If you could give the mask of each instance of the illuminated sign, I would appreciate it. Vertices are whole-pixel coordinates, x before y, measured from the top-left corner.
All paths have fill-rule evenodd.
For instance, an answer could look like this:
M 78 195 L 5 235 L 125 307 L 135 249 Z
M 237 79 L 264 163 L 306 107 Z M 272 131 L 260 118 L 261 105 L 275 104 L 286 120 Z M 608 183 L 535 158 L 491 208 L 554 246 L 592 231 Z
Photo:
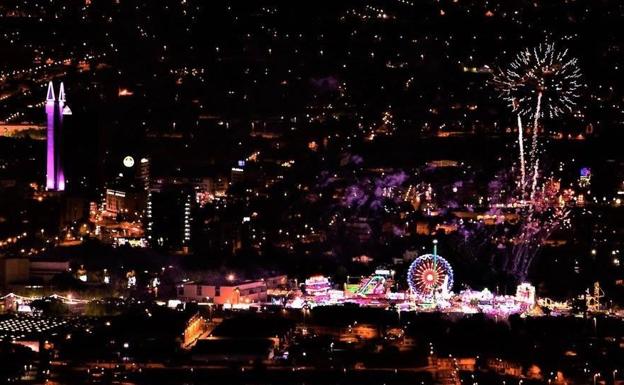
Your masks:
M 126 156 L 123 160 L 123 164 L 125 167 L 130 168 L 134 166 L 135 162 L 133 157 L 131 156 Z

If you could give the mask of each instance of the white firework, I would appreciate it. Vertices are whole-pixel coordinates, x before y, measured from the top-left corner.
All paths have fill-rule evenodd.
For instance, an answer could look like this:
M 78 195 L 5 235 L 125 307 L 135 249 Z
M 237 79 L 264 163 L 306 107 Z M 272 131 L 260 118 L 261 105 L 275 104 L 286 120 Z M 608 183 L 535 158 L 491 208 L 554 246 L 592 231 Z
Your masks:
M 529 200 L 535 199 L 539 175 L 539 160 L 538 153 L 539 149 L 538 134 L 540 121 L 543 117 L 554 118 L 573 111 L 580 96 L 580 89 L 584 86 L 581 82 L 581 73 L 577 59 L 569 56 L 568 50 L 558 50 L 555 44 L 547 42 L 531 49 L 527 48 L 520 52 L 506 69 L 496 72 L 492 82 L 499 91 L 501 96 L 518 116 L 518 137 L 520 157 L 521 181 L 521 198 L 525 199 L 525 189 L 530 186 Z M 529 119 L 533 124 L 529 155 L 531 184 L 527 183 L 527 178 L 522 119 Z
M 493 84 L 501 93 L 501 97 L 508 102 L 513 111 L 528 119 L 555 118 L 574 110 L 577 104 L 583 85 L 581 81 L 581 71 L 578 65 L 578 59 L 570 56 L 567 49 L 559 51 L 554 43 L 547 42 L 535 47 L 522 50 L 515 58 L 506 69 L 500 70 L 494 74 Z

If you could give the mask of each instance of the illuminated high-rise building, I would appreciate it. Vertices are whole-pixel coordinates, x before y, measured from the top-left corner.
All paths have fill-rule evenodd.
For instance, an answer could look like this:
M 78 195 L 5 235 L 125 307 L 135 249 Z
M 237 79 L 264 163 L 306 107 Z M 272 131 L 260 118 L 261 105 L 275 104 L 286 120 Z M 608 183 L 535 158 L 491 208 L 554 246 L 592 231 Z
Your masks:
M 150 160 L 146 157 L 140 159 L 139 167 L 137 177 L 145 191 L 148 191 L 150 187 Z
M 64 191 L 66 182 L 62 154 L 62 129 L 64 116 L 71 115 L 71 111 L 66 104 L 66 97 L 63 83 L 60 84 L 58 98 L 56 98 L 52 82 L 49 82 L 46 99 L 47 131 L 46 182 L 46 189 L 53 191 Z
M 167 185 L 151 188 L 148 192 L 147 202 L 145 216 L 145 227 L 148 241 L 152 247 L 170 249 L 188 253 L 191 245 L 192 236 L 193 210 L 194 196 L 192 188 L 188 186 L 174 185 Z

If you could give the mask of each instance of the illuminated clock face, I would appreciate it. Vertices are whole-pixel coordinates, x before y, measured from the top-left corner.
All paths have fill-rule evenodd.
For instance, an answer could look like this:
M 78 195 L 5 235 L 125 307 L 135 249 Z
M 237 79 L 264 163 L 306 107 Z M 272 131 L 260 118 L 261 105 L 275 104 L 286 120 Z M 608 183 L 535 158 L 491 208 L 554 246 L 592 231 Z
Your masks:
M 135 162 L 133 157 L 129 156 L 126 156 L 123 160 L 123 162 L 124 166 L 129 168 L 133 166 Z

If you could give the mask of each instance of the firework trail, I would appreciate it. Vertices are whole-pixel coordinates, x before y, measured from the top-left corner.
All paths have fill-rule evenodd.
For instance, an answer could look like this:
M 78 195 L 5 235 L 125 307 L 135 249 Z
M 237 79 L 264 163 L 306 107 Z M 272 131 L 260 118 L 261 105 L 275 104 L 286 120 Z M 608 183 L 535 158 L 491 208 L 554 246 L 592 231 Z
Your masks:
M 537 186 L 539 173 L 538 140 L 539 118 L 541 111 L 542 92 L 540 92 L 537 99 L 536 112 L 534 118 L 531 149 L 531 161 L 533 165 L 533 175 L 530 199 L 532 202 L 535 198 L 535 194 Z
M 520 114 L 517 115 L 518 133 L 519 153 L 520 159 L 521 181 L 521 198 L 524 199 L 525 192 L 526 186 L 526 167 L 524 149 L 524 142 L 522 120 Z

